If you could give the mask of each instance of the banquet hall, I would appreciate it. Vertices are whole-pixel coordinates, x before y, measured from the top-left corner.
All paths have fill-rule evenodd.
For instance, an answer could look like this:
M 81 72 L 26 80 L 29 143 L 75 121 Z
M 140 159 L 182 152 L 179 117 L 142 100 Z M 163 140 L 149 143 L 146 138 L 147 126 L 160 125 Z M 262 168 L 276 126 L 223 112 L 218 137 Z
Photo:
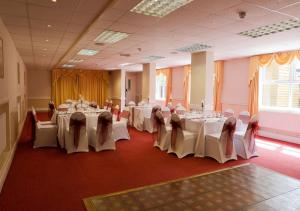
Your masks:
M 0 0 L 0 210 L 10 211 L 23 210 L 70 210 L 74 211 L 121 210 L 300 210 L 300 29 L 300 0 L 62 0 Z

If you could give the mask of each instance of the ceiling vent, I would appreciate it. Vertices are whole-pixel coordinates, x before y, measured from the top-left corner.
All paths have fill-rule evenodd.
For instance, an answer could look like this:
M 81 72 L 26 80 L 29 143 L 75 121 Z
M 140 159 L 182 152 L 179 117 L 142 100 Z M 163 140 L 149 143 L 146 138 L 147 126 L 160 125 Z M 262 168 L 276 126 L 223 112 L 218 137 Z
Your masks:
M 144 57 L 144 59 L 152 61 L 162 59 L 166 57 L 159 56 L 151 55 L 152 56 Z
M 279 22 L 279 23 L 268 25 L 263 26 L 249 30 L 238 33 L 239 35 L 254 38 L 256 38 L 281 32 L 289 30 L 300 27 L 300 20 L 298 19 L 290 19 L 288 20 Z

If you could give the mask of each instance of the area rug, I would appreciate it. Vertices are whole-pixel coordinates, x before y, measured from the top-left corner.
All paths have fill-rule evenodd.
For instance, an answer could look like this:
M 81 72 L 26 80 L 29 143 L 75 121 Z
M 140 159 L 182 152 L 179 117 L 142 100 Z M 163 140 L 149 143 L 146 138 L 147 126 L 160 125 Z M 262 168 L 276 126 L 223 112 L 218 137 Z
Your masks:
M 221 210 L 274 210 L 272 209 L 281 210 L 300 210 L 300 181 L 253 164 L 244 164 L 241 165 L 177 180 L 170 181 L 153 185 L 105 195 L 96 196 L 84 199 L 84 203 L 88 211 L 125 210 Z

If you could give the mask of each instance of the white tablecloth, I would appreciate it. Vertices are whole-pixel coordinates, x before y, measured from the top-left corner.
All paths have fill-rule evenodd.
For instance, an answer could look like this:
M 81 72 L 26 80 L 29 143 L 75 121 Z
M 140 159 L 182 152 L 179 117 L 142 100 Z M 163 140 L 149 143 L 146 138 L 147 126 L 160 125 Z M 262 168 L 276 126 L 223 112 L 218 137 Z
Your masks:
M 133 122 L 133 126 L 138 130 L 143 131 L 144 129 L 143 124 L 144 126 L 144 118 L 146 117 L 150 117 L 151 115 L 152 107 L 146 106 L 148 107 L 142 106 L 136 106 L 135 108 L 134 106 Z

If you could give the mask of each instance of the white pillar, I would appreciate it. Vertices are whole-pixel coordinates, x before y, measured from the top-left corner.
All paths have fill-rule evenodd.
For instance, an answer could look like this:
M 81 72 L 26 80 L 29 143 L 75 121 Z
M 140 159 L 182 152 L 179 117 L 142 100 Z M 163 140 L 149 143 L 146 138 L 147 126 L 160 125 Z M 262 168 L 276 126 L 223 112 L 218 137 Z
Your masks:
M 191 59 L 191 90 L 190 107 L 193 108 L 201 108 L 202 101 L 203 103 L 204 101 L 206 111 L 207 110 L 213 110 L 213 85 L 214 69 L 213 52 L 200 52 L 196 53 L 193 53 Z
M 149 102 L 151 103 L 155 103 L 155 83 L 156 67 L 154 63 L 145 63 L 147 64 L 143 64 L 142 84 L 142 100 L 143 100 L 147 102 L 149 98 Z

